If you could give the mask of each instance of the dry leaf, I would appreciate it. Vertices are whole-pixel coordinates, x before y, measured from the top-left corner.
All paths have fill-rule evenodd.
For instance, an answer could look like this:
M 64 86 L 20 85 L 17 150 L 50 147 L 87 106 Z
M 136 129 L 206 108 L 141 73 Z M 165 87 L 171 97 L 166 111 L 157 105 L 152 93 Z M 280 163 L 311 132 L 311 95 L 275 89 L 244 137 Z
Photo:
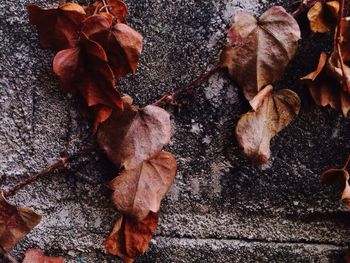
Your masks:
M 40 39 L 41 46 L 44 48 L 51 48 L 57 50 L 61 50 L 75 46 L 79 37 L 78 32 L 80 29 L 85 16 L 85 11 L 80 5 L 73 3 L 60 4 L 58 8 L 50 9 L 43 9 L 33 4 L 32 4 L 27 7 L 30 23 L 37 27 Z
M 157 213 L 159 210 L 161 201 L 171 186 L 174 180 L 176 172 L 176 161 L 172 154 L 162 151 L 152 159 L 142 162 L 137 168 L 130 170 L 125 170 L 110 183 L 110 188 L 114 191 L 112 199 L 118 210 L 122 213 L 133 217 L 139 221 L 143 220 L 151 212 Z
M 26 251 L 25 256 L 22 262 L 23 263 L 64 263 L 64 261 L 65 261 L 63 257 L 49 257 L 44 255 L 43 251 L 42 251 L 39 249 L 30 249 Z
M 88 106 L 103 105 L 112 108 L 123 108 L 123 105 L 120 94 L 114 87 L 115 82 L 115 78 L 112 71 L 107 62 L 107 57 L 102 47 L 97 43 L 89 39 L 82 33 L 80 43 L 78 47 L 63 50 L 57 53 L 53 62 L 53 71 L 60 79 L 61 84 L 65 91 L 74 95 L 79 94 L 86 100 Z
M 343 81 L 342 80 L 338 67 L 337 69 L 333 64 L 335 59 L 333 54 L 330 60 L 327 59 L 327 54 L 323 51 L 320 56 L 319 62 L 317 67 L 314 72 L 312 72 L 305 77 L 301 78 L 307 85 L 309 87 L 310 93 L 316 104 L 321 106 L 325 106 L 329 105 L 332 109 L 341 110 L 344 116 L 348 116 L 347 115 L 350 109 L 350 96 L 348 92 L 344 91 L 339 81 Z
M 125 262 L 129 263 L 134 262 L 134 260 L 137 256 L 146 252 L 149 247 L 149 243 L 156 230 L 158 222 L 158 214 L 151 212 L 145 219 L 140 222 L 131 218 L 124 216 L 117 221 L 110 235 L 105 242 L 105 247 L 108 253 L 113 255 L 117 255 L 122 258 Z
M 307 16 L 310 23 L 310 27 L 313 32 L 325 33 L 335 28 L 337 23 L 337 16 L 340 8 L 339 1 L 328 1 L 324 2 L 316 2 L 316 3 L 308 12 Z
M 238 122 L 236 129 L 236 135 L 238 142 L 243 149 L 245 154 L 258 164 L 266 163 L 270 157 L 270 140 L 278 133 L 286 127 L 299 112 L 300 108 L 300 100 L 297 94 L 292 91 L 287 89 L 275 91 L 272 91 L 272 86 L 268 86 L 259 92 L 264 94 L 262 95 L 258 94 L 260 100 L 253 99 L 253 110 L 243 115 Z
M 341 48 L 342 56 L 344 60 L 345 61 L 349 63 L 350 61 L 350 17 L 349 17 L 342 19 L 342 25 L 341 30 L 342 28 L 341 37 L 342 35 Z M 348 65 L 349 67 L 349 64 Z
M 122 23 L 113 24 L 110 18 L 98 15 L 95 15 L 85 20 L 82 32 L 102 46 L 106 52 L 109 64 L 116 76 L 122 77 L 130 73 L 135 73 L 142 50 L 142 41 L 143 39 L 141 35 L 133 29 L 127 25 Z
M 298 24 L 295 19 L 282 8 L 278 6 L 274 6 L 264 13 L 258 20 L 246 13 L 240 13 L 236 15 L 235 22 L 229 31 L 228 36 L 234 45 L 234 47 L 226 47 L 221 54 L 221 66 L 227 68 L 230 74 L 234 79 L 243 89 L 245 97 L 249 100 L 253 99 L 262 88 L 282 78 L 285 68 L 296 52 L 301 33 Z
M 331 169 L 324 172 L 321 176 L 321 182 L 325 184 L 336 184 L 340 186 L 341 186 L 341 192 L 340 199 L 350 205 L 350 186 L 348 182 L 349 178 L 349 176 L 348 172 L 344 169 Z
M 124 111 L 113 111 L 111 117 L 100 126 L 97 136 L 100 147 L 105 151 L 107 155 L 115 164 L 124 166 L 126 170 L 136 169 L 143 161 L 151 158 L 161 151 L 164 145 L 169 143 L 172 133 L 170 117 L 169 113 L 160 107 L 149 105 L 144 108 L 139 109 L 124 102 Z
M 14 205 L 8 203 L 4 196 L 2 192 L 0 192 L 0 246 L 7 252 L 11 251 L 14 246 L 20 241 L 41 221 L 42 215 L 35 213 L 34 210 L 27 208 L 18 208 Z

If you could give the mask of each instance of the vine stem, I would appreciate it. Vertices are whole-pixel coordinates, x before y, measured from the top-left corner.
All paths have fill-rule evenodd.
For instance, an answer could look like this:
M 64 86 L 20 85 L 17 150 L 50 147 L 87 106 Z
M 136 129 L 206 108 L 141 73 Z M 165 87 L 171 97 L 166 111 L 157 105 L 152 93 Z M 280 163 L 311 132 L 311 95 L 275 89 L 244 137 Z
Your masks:
M 0 256 L 1 254 L 0 261 L 2 256 L 2 259 L 5 260 L 0 262 L 9 263 L 18 263 L 18 261 L 10 255 L 0 246 Z
M 154 102 L 153 105 L 161 107 L 166 105 L 169 104 L 176 105 L 177 103 L 176 101 L 180 96 L 191 93 L 195 89 L 205 82 L 206 81 L 213 75 L 222 69 L 222 68 L 219 64 L 215 66 L 215 67 L 208 71 L 201 74 L 199 77 L 189 84 L 175 91 L 176 92 L 168 93 L 164 94 L 161 98 Z
M 87 155 L 94 151 L 98 147 L 94 146 L 91 146 L 76 153 L 70 156 L 62 157 L 61 157 L 54 163 L 50 165 L 43 170 L 37 173 L 30 176 L 26 179 L 20 182 L 8 191 L 4 193 L 4 197 L 7 198 L 13 196 L 19 191 L 28 185 L 36 181 L 41 178 L 49 175 L 61 168 L 69 169 L 69 163 L 76 159 Z
M 345 67 L 344 60 L 343 60 L 341 47 L 342 37 L 341 33 L 342 31 L 343 25 L 342 21 L 344 16 L 345 2 L 345 0 L 340 0 L 339 3 L 340 3 L 340 7 L 338 15 L 338 22 L 337 29 L 335 37 L 335 41 L 334 45 L 337 52 L 341 70 L 342 74 L 343 82 L 344 89 L 350 92 L 350 83 L 345 71 Z

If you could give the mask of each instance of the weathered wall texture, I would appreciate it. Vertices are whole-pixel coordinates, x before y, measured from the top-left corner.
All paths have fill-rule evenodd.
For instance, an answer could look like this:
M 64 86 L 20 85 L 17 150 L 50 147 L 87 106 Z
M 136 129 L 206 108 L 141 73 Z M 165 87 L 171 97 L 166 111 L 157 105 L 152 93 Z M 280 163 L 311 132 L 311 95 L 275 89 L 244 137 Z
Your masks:
M 339 262 L 345 252 L 350 235 L 350 214 L 344 206 L 338 202 L 334 189 L 324 188 L 319 183 L 319 173 L 329 166 L 342 163 L 349 151 L 350 122 L 334 111 L 313 106 L 304 89 L 295 82 L 298 77 L 313 67 L 325 39 L 318 36 L 311 36 L 314 41 L 305 43 L 306 48 L 300 51 L 287 74 L 287 84 L 303 97 L 302 114 L 272 142 L 273 157 L 270 164 L 262 169 L 253 166 L 240 152 L 234 139 L 234 128 L 238 117 L 248 109 L 238 88 L 229 81 L 224 74 L 216 74 L 196 92 L 195 101 L 174 118 L 175 135 L 169 148 L 177 157 L 179 168 L 175 184 L 162 205 L 162 214 L 159 228 L 150 250 L 139 262 Z M 25 7 L 30 1 L 50 7 L 59 1 L 31 0 L 0 1 L 0 167 L 1 188 L 5 189 L 26 177 L 28 173 L 37 171 L 54 161 L 61 151 L 75 152 L 90 141 L 88 124 L 81 119 L 73 100 L 62 93 L 51 70 L 52 53 L 39 48 L 37 33 L 28 23 Z M 136 75 L 127 78 L 119 83 L 119 88 L 135 98 L 135 102 L 141 104 L 150 103 L 164 92 L 181 87 L 214 64 L 225 37 L 224 33 L 235 12 L 242 9 L 258 15 L 276 2 L 288 7 L 294 1 L 250 0 L 174 0 L 170 1 L 150 0 L 127 0 L 130 10 L 129 23 L 144 35 L 144 50 L 140 66 Z M 110 192 L 104 185 L 115 176 L 115 169 L 101 154 L 85 159 L 83 167 L 77 173 L 60 173 L 35 183 L 10 200 L 23 206 L 31 206 L 45 214 L 43 221 L 15 250 L 15 255 L 20 256 L 27 247 L 41 247 L 51 254 L 67 256 L 69 262 L 120 262 L 104 253 L 102 243 L 112 227 L 117 215 L 109 199 Z

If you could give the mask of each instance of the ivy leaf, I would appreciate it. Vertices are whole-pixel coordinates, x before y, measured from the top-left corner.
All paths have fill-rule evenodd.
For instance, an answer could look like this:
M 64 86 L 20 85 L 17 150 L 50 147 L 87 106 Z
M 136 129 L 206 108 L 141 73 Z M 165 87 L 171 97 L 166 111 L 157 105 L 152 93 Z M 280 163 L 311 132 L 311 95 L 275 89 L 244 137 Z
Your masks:
M 313 32 L 325 33 L 335 28 L 337 23 L 337 19 L 338 13 L 340 8 L 339 1 L 329 1 L 323 2 L 319 1 L 321 2 L 316 2 L 313 6 L 308 12 L 307 16 L 310 23 L 310 27 Z
M 30 249 L 26 251 L 25 256 L 22 262 L 23 263 L 64 263 L 64 261 L 65 261 L 63 257 L 51 257 L 45 256 L 42 250 L 38 249 Z
M 117 255 L 122 258 L 124 262 L 130 263 L 133 262 L 136 257 L 146 252 L 149 246 L 149 242 L 150 242 L 156 230 L 158 222 L 158 214 L 151 212 L 144 220 L 140 221 L 124 216 L 117 221 L 110 235 L 106 240 L 104 244 L 107 252 L 113 255 Z
M 172 133 L 170 117 L 169 113 L 160 107 L 149 105 L 143 108 L 137 108 L 124 101 L 124 111 L 113 111 L 111 117 L 100 126 L 97 135 L 98 142 L 100 146 L 105 152 L 110 160 L 117 165 L 121 165 L 127 170 L 135 169 L 144 161 L 150 159 L 160 152 L 164 145 L 169 143 Z
M 86 100 L 88 106 L 103 105 L 113 108 L 118 108 L 122 109 L 123 105 L 120 94 L 114 87 L 115 82 L 115 78 L 112 71 L 107 62 L 107 57 L 102 47 L 97 43 L 89 39 L 83 34 L 81 34 L 80 46 L 63 50 L 57 53 L 53 62 L 53 71 L 60 79 L 61 85 L 65 91 L 74 95 L 78 93 Z
M 135 73 L 142 50 L 142 35 L 127 25 L 122 23 L 113 24 L 111 19 L 107 17 L 99 15 L 95 15 L 85 20 L 82 32 L 102 46 L 106 52 L 109 64 L 113 70 L 113 71 L 116 76 L 123 77 L 130 73 Z
M 342 80 L 340 69 L 336 67 L 333 63 L 338 63 L 334 53 L 329 61 L 325 52 L 322 52 L 320 56 L 319 62 L 316 69 L 301 79 L 305 82 L 309 89 L 312 97 L 317 105 L 324 106 L 328 105 L 332 108 L 337 110 L 341 110 L 344 116 L 348 116 L 347 115 L 350 109 L 350 96 L 348 92 L 344 91 L 340 83 Z
M 35 213 L 34 210 L 27 208 L 18 208 L 14 205 L 8 203 L 4 196 L 2 192 L 0 192 L 0 245 L 6 253 L 7 252 L 11 251 L 14 246 L 20 241 L 41 221 L 42 215 Z
M 246 13 L 240 13 L 236 15 L 234 24 L 228 32 L 228 36 L 234 47 L 226 47 L 221 54 L 221 66 L 227 68 L 229 73 L 233 78 L 243 89 L 244 94 L 248 101 L 253 99 L 262 88 L 282 78 L 285 68 L 296 52 L 298 45 L 298 41 L 301 37 L 300 29 L 295 19 L 280 6 L 275 6 L 266 11 L 258 20 Z
M 321 175 L 321 181 L 322 183 L 330 185 L 331 184 L 335 184 L 341 186 L 341 190 L 340 199 L 348 204 L 348 205 L 350 209 L 350 186 L 348 181 L 349 179 L 349 173 L 344 169 L 329 169 Z
M 32 4 L 27 7 L 30 23 L 36 26 L 39 34 L 41 46 L 44 48 L 50 48 L 56 50 L 61 50 L 75 46 L 79 37 L 78 32 L 82 25 L 82 22 L 85 18 L 85 11 L 80 5 L 73 3 L 60 4 L 58 8 L 50 9 L 42 9 L 36 5 Z
M 278 133 L 286 127 L 299 112 L 300 108 L 300 100 L 297 94 L 290 90 L 286 89 L 276 91 L 272 91 L 272 87 L 271 85 L 264 88 L 251 102 L 253 109 L 241 117 L 236 128 L 236 136 L 239 144 L 243 149 L 245 154 L 258 164 L 266 163 L 270 157 L 270 140 Z
M 167 152 L 162 151 L 158 155 L 151 159 L 143 162 L 137 167 L 135 169 L 125 170 L 109 184 L 110 188 L 114 190 L 112 199 L 118 210 L 122 213 L 133 217 L 139 221 L 143 220 L 151 212 L 157 213 L 159 210 L 161 201 L 171 186 L 174 180 L 176 172 L 176 161 L 173 155 Z

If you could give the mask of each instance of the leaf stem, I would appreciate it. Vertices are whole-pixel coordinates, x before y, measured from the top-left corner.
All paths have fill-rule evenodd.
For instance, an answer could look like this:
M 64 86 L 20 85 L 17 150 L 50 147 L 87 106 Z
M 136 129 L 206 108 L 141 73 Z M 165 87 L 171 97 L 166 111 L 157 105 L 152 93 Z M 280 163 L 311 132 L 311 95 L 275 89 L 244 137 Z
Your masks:
M 221 65 L 216 65 L 215 67 L 208 71 L 201 74 L 199 77 L 189 84 L 179 89 L 174 92 L 170 93 L 169 92 L 165 94 L 159 99 L 153 103 L 153 105 L 161 107 L 165 106 L 168 104 L 177 105 L 177 100 L 180 96 L 191 93 L 195 89 L 206 81 L 213 75 L 222 69 Z
M 350 159 L 350 155 L 349 155 L 346 162 L 343 167 L 343 170 L 347 170 L 347 166 L 349 165 Z
M 68 168 L 70 163 L 77 158 L 85 156 L 96 150 L 96 146 L 91 146 L 74 154 L 70 156 L 60 157 L 57 161 L 38 173 L 32 175 L 26 179 L 20 182 L 8 191 L 4 193 L 5 198 L 7 198 L 15 195 L 20 190 L 41 178 L 49 175 L 61 168 L 69 169 Z
M 6 252 L 5 251 L 0 245 L 0 262 L 5 263 L 18 263 L 18 261 Z
M 344 60 L 343 60 L 341 47 L 342 37 L 341 33 L 342 33 L 343 24 L 342 22 L 344 15 L 345 4 L 345 0 L 340 0 L 339 3 L 340 3 L 340 7 L 338 15 L 338 23 L 335 37 L 334 46 L 334 47 L 337 52 L 341 70 L 342 71 L 343 85 L 344 89 L 350 92 L 350 83 L 345 71 L 345 67 Z

